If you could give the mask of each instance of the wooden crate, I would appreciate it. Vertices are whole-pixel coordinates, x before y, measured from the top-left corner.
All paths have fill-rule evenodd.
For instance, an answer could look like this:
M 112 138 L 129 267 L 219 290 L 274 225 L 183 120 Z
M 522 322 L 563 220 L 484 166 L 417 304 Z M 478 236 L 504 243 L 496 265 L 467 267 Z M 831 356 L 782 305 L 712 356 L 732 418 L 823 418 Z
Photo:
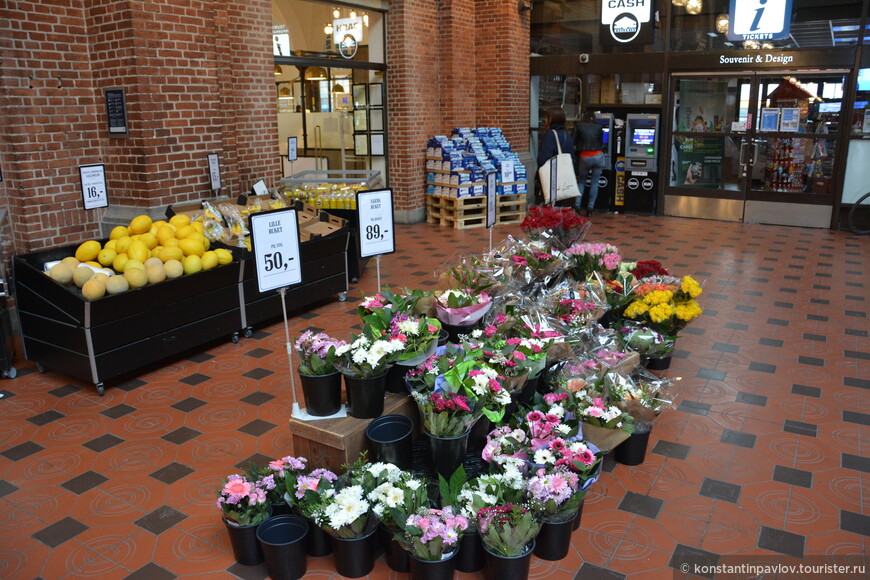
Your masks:
M 326 419 L 311 421 L 301 421 L 291 417 L 289 421 L 290 432 L 293 436 L 295 455 L 307 457 L 310 465 L 326 468 L 337 473 L 342 472 L 342 465 L 354 463 L 361 452 L 367 448 L 365 429 L 373 419 L 360 419 L 349 416 L 341 419 Z M 387 393 L 384 408 L 384 414 L 398 414 L 410 417 L 415 424 L 414 433 L 417 433 L 419 425 L 419 414 L 415 403 L 409 396 Z
M 482 196 L 459 198 L 454 198 L 431 195 L 427 195 L 427 222 L 439 224 L 443 226 L 451 226 L 457 229 L 464 229 L 485 226 L 486 214 L 486 198 Z
M 526 212 L 526 193 L 520 194 L 511 194 L 498 196 L 497 201 L 497 215 L 496 224 L 508 224 L 519 223 L 524 219 Z

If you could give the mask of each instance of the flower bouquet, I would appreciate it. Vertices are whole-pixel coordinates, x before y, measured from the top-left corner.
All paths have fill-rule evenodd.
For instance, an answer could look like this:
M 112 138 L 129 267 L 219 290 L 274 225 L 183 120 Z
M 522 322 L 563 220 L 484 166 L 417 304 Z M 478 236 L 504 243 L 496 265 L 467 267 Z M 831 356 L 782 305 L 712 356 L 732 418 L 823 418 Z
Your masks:
M 243 475 L 236 474 L 228 476 L 219 492 L 217 506 L 222 512 L 225 521 L 230 525 L 235 527 L 250 526 L 261 522 L 268 518 L 270 513 L 270 505 L 267 498 L 266 482 L 262 481 L 253 482 Z
M 618 336 L 619 341 L 624 351 L 637 352 L 642 361 L 651 358 L 660 358 L 671 356 L 674 346 L 674 340 L 669 338 L 650 327 L 629 322 L 620 329 Z
M 435 352 L 441 328 L 441 322 L 433 318 L 419 317 L 399 312 L 389 323 L 389 334 L 390 340 L 397 340 L 404 343 L 404 347 L 397 358 L 396 363 L 405 366 L 416 366 L 422 363 Z
M 635 299 L 626 308 L 624 314 L 625 318 L 634 320 L 657 331 L 671 340 L 677 338 L 679 332 L 703 312 L 695 299 L 703 292 L 700 285 L 689 276 L 678 278 L 671 276 L 653 276 L 639 280 L 639 285 L 634 289 Z
M 642 369 L 629 377 L 613 373 L 608 374 L 605 379 L 606 388 L 614 405 L 633 417 L 636 427 L 640 428 L 642 424 L 651 423 L 662 411 L 673 406 L 673 397 L 667 393 L 667 388 L 670 384 L 670 380 L 658 378 Z
M 435 308 L 437 318 L 446 324 L 454 326 L 469 326 L 473 325 L 484 316 L 491 306 L 491 298 L 486 292 L 474 293 L 468 289 L 449 289 L 435 293 Z
M 618 270 L 621 259 L 618 248 L 607 243 L 582 243 L 570 245 L 564 252 L 570 263 L 569 272 L 576 281 L 584 282 L 595 273 L 599 273 L 604 279 L 612 279 Z
M 373 504 L 373 511 L 386 528 L 394 532 L 399 529 L 397 523 L 402 521 L 408 514 L 413 513 L 421 508 L 430 506 L 425 482 L 414 477 L 409 473 L 402 471 L 397 479 L 386 481 L 376 486 L 369 492 L 367 497 Z
M 491 367 L 501 376 L 505 378 L 504 386 L 511 394 L 516 393 L 521 389 L 532 372 L 538 373 L 546 360 L 546 354 L 543 341 L 536 339 L 510 338 L 504 340 L 488 340 L 482 344 L 468 351 L 469 356 L 479 358 L 482 362 Z
M 609 405 L 600 397 L 587 397 L 574 397 L 576 404 L 574 411 L 576 416 L 582 423 L 582 434 L 585 439 L 604 452 L 613 449 L 634 432 L 634 418 L 614 405 Z
M 390 366 L 405 348 L 405 343 L 396 338 L 373 338 L 365 334 L 353 337 L 353 341 L 339 346 L 335 352 L 336 356 L 335 365 L 337 369 L 345 375 L 353 378 L 362 379 L 377 377 L 385 374 Z
M 315 516 L 322 508 L 326 499 L 335 493 L 334 485 L 338 478 L 336 474 L 326 469 L 318 468 L 305 475 L 298 475 L 295 479 L 295 484 L 288 479 L 286 483 L 286 493 L 294 496 L 296 506 L 302 516 L 314 520 Z
M 423 508 L 408 516 L 400 527 L 401 531 L 394 536 L 395 540 L 414 557 L 420 560 L 433 561 L 439 561 L 448 558 L 454 554 L 459 546 L 459 540 L 468 526 L 468 519 L 461 515 L 454 514 L 451 505 L 441 509 L 429 508 Z
M 526 480 L 518 469 L 512 469 L 502 473 L 497 473 L 482 475 L 465 482 L 456 499 L 456 506 L 460 514 L 468 518 L 469 526 L 469 532 L 477 530 L 476 514 L 483 508 L 508 503 L 515 503 L 522 502 L 526 485 Z
M 296 479 L 304 470 L 307 462 L 306 458 L 288 456 L 268 462 L 268 466 L 260 469 L 256 474 L 267 490 L 267 499 L 273 504 L 284 502 L 292 506 L 295 498 L 287 492 L 288 487 L 295 487 Z
M 478 529 L 485 547 L 491 552 L 497 555 L 511 558 L 523 555 L 530 550 L 530 546 L 539 532 L 541 523 L 535 513 L 525 505 L 516 503 L 509 503 L 502 505 L 489 506 L 480 510 L 477 515 Z
M 577 474 L 569 469 L 562 467 L 542 467 L 527 481 L 526 495 L 531 507 L 541 515 L 544 521 L 562 522 L 575 516 L 585 495 L 585 491 L 581 487 L 581 481 Z
M 498 469 L 505 473 L 510 472 L 520 474 L 525 470 L 529 446 L 526 431 L 518 427 L 512 427 L 508 425 L 503 425 L 495 428 L 487 434 L 485 444 L 481 453 L 482 459 L 490 464 L 490 470 Z
M 314 513 L 314 522 L 332 536 L 345 539 L 362 537 L 371 531 L 376 521 L 371 510 L 371 506 L 361 485 L 352 485 L 340 489 L 331 495 L 324 497 L 320 506 Z
M 591 227 L 591 223 L 586 218 L 579 216 L 570 208 L 547 206 L 533 206 L 528 208 L 528 213 L 519 227 L 533 240 L 551 243 L 562 250 L 581 241 Z
M 301 374 L 312 376 L 321 376 L 335 373 L 335 363 L 336 349 L 347 344 L 343 341 L 336 340 L 323 333 L 315 333 L 309 330 L 303 333 L 296 342 L 294 346 L 300 357 L 300 362 L 298 369 Z

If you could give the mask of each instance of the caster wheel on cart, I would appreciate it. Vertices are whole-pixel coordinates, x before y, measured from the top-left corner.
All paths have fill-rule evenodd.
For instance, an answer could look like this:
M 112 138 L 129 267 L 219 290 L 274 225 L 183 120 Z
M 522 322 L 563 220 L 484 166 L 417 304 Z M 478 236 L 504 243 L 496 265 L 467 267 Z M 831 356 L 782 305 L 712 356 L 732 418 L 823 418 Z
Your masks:
M 239 340 L 239 334 L 237 333 L 233 333 L 231 337 L 231 339 L 232 343 L 237 344 L 238 344 Z
M 347 297 L 347 292 L 339 292 L 337 296 L 338 300 L 342 302 L 346 301 Z
M 104 384 L 100 383 L 96 385 L 96 386 L 98 394 L 100 397 L 104 396 L 105 391 Z
M 17 376 L 17 370 L 13 367 L 11 367 L 2 373 L 4 378 L 13 379 Z
M 37 370 L 41 373 L 45 373 L 47 369 L 46 368 L 45 366 L 40 363 L 37 363 L 36 366 L 37 366 Z
M 243 337 L 248 338 L 252 337 L 253 333 L 253 329 L 250 327 L 246 327 L 243 332 Z

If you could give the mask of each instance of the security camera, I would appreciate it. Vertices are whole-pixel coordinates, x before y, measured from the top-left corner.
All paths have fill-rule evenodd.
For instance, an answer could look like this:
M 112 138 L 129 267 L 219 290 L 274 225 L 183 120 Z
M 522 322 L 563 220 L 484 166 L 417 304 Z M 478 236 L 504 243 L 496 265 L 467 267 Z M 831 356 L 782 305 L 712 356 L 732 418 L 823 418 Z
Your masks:
M 584 64 L 589 62 L 590 58 L 589 54 L 584 53 L 579 55 L 579 62 Z

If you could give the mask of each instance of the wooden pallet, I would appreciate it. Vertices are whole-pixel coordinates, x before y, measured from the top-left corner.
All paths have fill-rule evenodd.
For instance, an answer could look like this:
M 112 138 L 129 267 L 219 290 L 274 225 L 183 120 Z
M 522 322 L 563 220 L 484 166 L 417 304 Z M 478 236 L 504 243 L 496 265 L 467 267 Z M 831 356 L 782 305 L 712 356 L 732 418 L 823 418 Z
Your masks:
M 445 226 L 451 226 L 457 229 L 465 229 L 486 226 L 486 197 L 478 196 L 463 198 L 452 198 L 433 195 L 426 195 L 427 213 L 427 223 L 433 223 Z M 499 196 L 497 203 L 496 225 L 520 223 L 525 215 L 525 193 Z

